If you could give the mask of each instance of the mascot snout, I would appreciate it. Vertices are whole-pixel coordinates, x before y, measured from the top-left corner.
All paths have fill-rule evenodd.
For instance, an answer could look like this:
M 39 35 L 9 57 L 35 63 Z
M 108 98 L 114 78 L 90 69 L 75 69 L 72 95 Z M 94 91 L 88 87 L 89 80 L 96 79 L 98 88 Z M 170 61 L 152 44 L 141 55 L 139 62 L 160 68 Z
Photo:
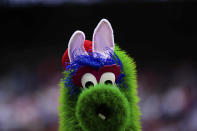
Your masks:
M 83 90 L 78 99 L 76 107 L 76 117 L 78 120 L 80 125 L 83 129 L 85 131 L 119 131 L 124 129 L 128 119 L 129 115 L 129 110 L 128 101 L 123 94 L 119 91 L 118 87 L 117 87 L 113 85 L 99 84 L 95 86 L 91 86 L 90 88 L 86 89 Z

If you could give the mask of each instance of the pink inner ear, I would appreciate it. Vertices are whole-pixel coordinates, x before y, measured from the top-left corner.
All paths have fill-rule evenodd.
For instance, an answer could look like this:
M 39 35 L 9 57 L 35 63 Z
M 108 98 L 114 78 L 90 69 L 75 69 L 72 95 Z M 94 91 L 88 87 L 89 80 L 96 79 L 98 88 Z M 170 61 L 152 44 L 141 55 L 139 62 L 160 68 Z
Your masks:
M 68 47 L 67 49 L 63 55 L 62 58 L 62 65 L 65 69 L 67 65 L 69 65 L 70 62 L 68 54 Z M 84 42 L 84 47 L 87 53 L 88 52 L 92 52 L 92 41 L 86 40 Z
M 98 52 L 104 54 L 104 52 L 108 49 L 112 49 L 110 50 L 114 51 L 114 39 L 113 32 L 112 28 L 110 24 L 107 20 L 104 19 L 102 20 L 101 21 L 96 28 L 94 32 L 93 39 L 93 52 Z
M 85 36 L 83 32 L 79 31 L 76 31 L 72 36 L 69 42 L 68 49 L 68 53 L 70 61 L 73 61 L 76 56 L 84 54 L 87 54 L 87 52 L 86 52 L 83 44 L 85 40 Z

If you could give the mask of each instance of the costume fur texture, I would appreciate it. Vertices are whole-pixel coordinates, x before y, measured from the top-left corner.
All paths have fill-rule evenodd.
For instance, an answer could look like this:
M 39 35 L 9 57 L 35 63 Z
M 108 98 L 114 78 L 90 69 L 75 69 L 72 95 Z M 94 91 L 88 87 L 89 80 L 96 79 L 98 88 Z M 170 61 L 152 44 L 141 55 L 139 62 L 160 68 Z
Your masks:
M 59 100 L 60 104 L 59 109 L 59 131 L 141 131 L 140 116 L 140 110 L 138 104 L 139 100 L 137 90 L 136 70 L 136 66 L 134 60 L 124 51 L 119 48 L 117 44 L 112 45 L 108 45 L 109 49 L 106 58 L 105 54 L 100 52 L 100 49 L 96 50 L 94 46 L 92 51 L 85 53 L 80 53 L 73 58 L 70 54 L 69 59 L 71 60 L 70 63 L 64 63 L 65 69 L 63 72 L 63 77 L 59 83 L 60 87 L 60 95 Z M 101 68 L 112 65 L 116 65 L 120 67 L 120 73 L 114 84 L 108 84 L 97 81 L 94 85 L 90 86 L 87 88 L 81 88 L 82 84 L 78 87 L 73 80 L 73 77 L 79 69 L 85 66 L 91 68 L 97 72 Z M 104 19 L 100 21 L 108 21 Z M 113 37 L 113 33 L 112 31 L 112 36 L 109 37 Z M 97 28 L 98 29 L 100 25 L 98 25 Z M 91 44 L 97 44 L 96 42 Z M 69 53 L 74 53 L 74 51 Z M 95 56 L 95 52 L 97 52 Z

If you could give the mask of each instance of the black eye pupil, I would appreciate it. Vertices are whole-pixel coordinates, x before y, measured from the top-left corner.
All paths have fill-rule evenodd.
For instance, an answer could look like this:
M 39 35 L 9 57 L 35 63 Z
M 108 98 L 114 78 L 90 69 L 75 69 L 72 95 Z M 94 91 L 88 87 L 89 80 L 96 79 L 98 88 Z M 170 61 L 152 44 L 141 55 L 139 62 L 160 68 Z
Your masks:
M 85 87 L 88 88 L 91 86 L 94 86 L 94 83 L 91 81 L 89 81 L 85 83 Z
M 106 79 L 105 84 L 111 84 L 112 86 L 112 81 L 111 80 L 107 80 Z

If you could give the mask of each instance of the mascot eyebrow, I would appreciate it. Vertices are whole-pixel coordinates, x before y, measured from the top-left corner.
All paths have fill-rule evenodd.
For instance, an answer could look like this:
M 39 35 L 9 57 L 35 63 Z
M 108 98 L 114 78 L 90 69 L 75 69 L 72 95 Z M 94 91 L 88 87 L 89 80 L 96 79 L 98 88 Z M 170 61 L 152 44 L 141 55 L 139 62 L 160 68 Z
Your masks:
M 116 83 L 120 75 L 120 66 L 114 64 L 112 65 L 105 65 L 105 66 L 100 68 L 97 70 L 96 70 L 93 68 L 85 66 L 77 70 L 76 75 L 75 73 L 72 77 L 73 83 L 75 83 L 76 86 L 78 86 L 82 87 L 81 79 L 83 75 L 87 72 L 91 73 L 95 76 L 97 81 L 99 81 L 102 74 L 106 72 L 111 72 L 115 74 L 115 77 Z
M 137 84 L 135 63 L 131 57 L 124 51 L 119 48 L 117 44 L 114 43 L 114 36 L 112 27 L 108 20 L 102 19 L 98 24 L 94 31 L 92 41 L 86 40 L 85 35 L 82 31 L 75 31 L 68 42 L 68 47 L 62 58 L 62 64 L 64 69 L 63 73 L 63 77 L 60 82 L 59 113 L 59 131 L 141 131 L 140 116 L 140 110 L 138 106 Z

